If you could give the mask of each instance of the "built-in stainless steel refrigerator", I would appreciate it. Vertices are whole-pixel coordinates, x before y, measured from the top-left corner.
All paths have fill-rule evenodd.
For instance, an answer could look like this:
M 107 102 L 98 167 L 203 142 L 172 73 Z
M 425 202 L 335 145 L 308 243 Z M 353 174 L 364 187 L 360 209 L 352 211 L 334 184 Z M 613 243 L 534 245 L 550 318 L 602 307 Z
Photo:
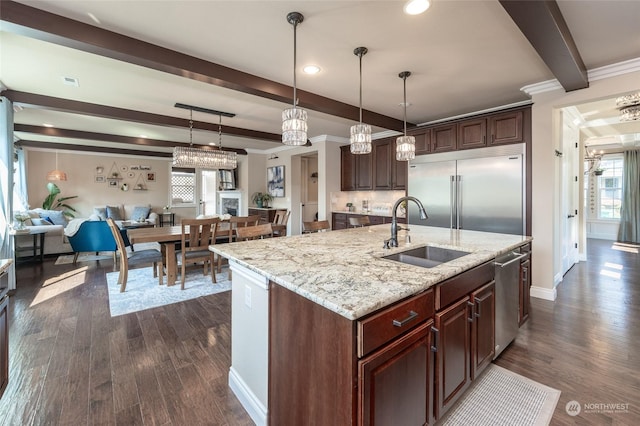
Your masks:
M 525 229 L 524 222 L 525 200 L 524 194 L 525 158 L 524 144 L 515 144 L 496 147 L 457 151 L 419 156 L 409 164 L 408 194 L 417 198 L 423 203 L 429 217 L 427 221 L 420 220 L 418 210 L 414 203 L 408 203 L 410 224 L 424 225 L 460 229 L 523 235 Z

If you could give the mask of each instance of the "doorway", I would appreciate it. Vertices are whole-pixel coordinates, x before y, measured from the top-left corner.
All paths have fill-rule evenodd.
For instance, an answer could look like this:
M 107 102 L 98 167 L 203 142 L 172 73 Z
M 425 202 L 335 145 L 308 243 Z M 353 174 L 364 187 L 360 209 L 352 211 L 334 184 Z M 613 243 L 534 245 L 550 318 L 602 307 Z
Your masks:
M 305 155 L 301 157 L 301 183 L 300 187 L 301 191 L 300 200 L 300 217 L 301 221 L 300 225 L 302 230 L 302 222 L 313 221 L 318 219 L 318 182 L 319 178 L 318 165 L 318 155 L 317 153 L 310 155 Z

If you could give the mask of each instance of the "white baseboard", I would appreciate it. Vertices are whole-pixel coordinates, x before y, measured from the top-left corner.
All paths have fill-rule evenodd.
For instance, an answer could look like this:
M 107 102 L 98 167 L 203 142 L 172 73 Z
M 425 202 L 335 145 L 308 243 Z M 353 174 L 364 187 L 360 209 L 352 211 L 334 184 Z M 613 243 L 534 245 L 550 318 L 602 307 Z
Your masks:
M 230 368 L 229 373 L 229 386 L 256 425 L 257 426 L 267 426 L 267 409 L 250 390 L 246 385 L 244 381 L 231 366 Z
M 554 285 L 554 289 L 532 286 L 530 288 L 530 296 L 537 298 L 551 301 L 555 301 L 557 295 L 557 291 Z

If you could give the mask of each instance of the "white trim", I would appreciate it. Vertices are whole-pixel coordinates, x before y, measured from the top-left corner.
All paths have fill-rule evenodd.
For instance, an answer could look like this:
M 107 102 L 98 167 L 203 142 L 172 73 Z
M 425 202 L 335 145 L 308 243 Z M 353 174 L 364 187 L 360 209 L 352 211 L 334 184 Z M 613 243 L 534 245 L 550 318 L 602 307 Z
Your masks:
M 243 380 L 236 372 L 233 367 L 230 367 L 228 385 L 240 402 L 243 407 L 257 426 L 262 426 L 267 424 L 267 409 L 253 393 Z
M 609 78 L 635 72 L 640 71 L 640 58 L 633 59 L 589 70 L 587 70 L 587 80 L 590 82 Z M 531 96 L 537 94 L 551 91 L 561 89 L 563 88 L 557 79 L 554 79 L 523 86 L 520 90 Z
M 553 284 L 554 290 L 563 280 L 563 274 L 561 273 L 557 273 L 554 277 L 554 286 Z
M 532 101 L 530 100 L 523 101 L 495 107 L 463 114 L 426 122 L 420 123 L 417 125 L 418 127 L 440 123 L 474 116 L 481 114 L 491 113 L 498 112 L 502 111 L 506 109 L 524 106 L 532 105 Z
M 530 289 L 530 296 L 533 297 L 546 300 L 553 301 L 557 298 L 557 291 L 555 288 L 551 289 L 540 287 L 531 286 Z
M 269 279 L 265 276 L 258 273 L 254 271 L 247 269 L 247 267 L 243 266 L 236 261 L 229 259 L 229 266 L 233 274 L 239 274 L 249 280 L 254 284 L 264 290 L 269 290 Z

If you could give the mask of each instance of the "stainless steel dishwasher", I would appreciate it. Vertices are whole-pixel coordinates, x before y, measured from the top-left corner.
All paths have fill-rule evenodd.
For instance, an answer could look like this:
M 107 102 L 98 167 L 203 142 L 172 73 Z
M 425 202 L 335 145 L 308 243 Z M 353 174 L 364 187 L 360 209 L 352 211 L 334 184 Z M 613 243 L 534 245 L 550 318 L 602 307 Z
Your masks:
M 496 316 L 495 343 L 496 343 L 494 359 L 498 357 L 503 350 L 514 340 L 518 332 L 519 326 L 518 316 L 519 306 L 519 296 L 520 264 L 521 260 L 527 256 L 527 253 L 521 253 L 517 249 L 513 251 L 496 258 L 495 265 Z

